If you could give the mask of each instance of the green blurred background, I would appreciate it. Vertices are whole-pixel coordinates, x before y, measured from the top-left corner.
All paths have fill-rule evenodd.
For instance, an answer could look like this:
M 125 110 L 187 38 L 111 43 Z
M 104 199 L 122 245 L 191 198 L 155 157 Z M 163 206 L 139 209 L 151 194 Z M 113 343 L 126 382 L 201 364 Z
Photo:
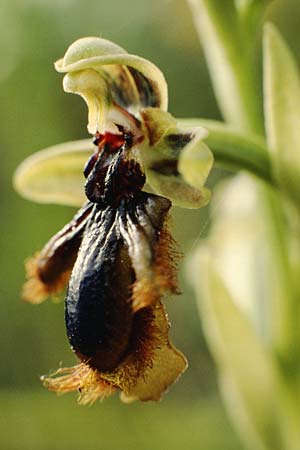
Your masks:
M 80 36 L 99 35 L 114 41 L 129 51 L 150 59 L 162 69 L 169 84 L 170 110 L 175 116 L 220 118 L 191 16 L 184 0 L 0 0 L 0 73 L 1 219 L 0 349 L 1 354 L 0 389 L 0 450 L 155 450 L 180 449 L 233 450 L 242 448 L 226 417 L 217 392 L 215 371 L 204 342 L 193 294 L 184 281 L 184 261 L 181 272 L 182 296 L 168 301 L 173 340 L 189 359 L 190 368 L 159 404 L 136 404 L 126 407 L 116 397 L 88 408 L 77 406 L 75 394 L 59 398 L 41 388 L 38 376 L 57 368 L 60 362 L 66 365 L 74 363 L 75 359 L 67 343 L 63 317 L 63 303 L 55 304 L 48 302 L 36 307 L 25 304 L 20 300 L 20 291 L 24 277 L 23 260 L 42 246 L 73 214 L 73 208 L 39 205 L 25 201 L 12 190 L 11 180 L 14 169 L 23 158 L 40 149 L 64 141 L 87 137 L 86 124 L 86 107 L 78 97 L 64 94 L 61 85 L 62 77 L 54 71 L 53 61 L 61 57 L 69 44 Z M 208 208 L 198 211 L 173 209 L 174 232 L 177 240 L 187 257 L 209 228 Z M 300 24 L 300 5 L 298 0 L 275 0 L 268 13 L 284 32 L 294 50 L 300 54 L 300 41 L 297 37 Z M 211 178 L 213 183 L 221 174 L 216 174 Z

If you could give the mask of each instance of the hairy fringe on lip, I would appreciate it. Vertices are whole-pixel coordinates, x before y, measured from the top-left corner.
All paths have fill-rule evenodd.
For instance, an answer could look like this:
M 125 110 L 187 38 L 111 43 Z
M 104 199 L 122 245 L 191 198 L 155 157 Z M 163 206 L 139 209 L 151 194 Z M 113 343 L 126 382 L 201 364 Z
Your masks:
M 165 338 L 164 334 L 166 331 L 162 329 L 160 317 L 161 313 L 166 320 L 166 314 L 163 306 L 160 304 L 156 306 L 144 308 L 135 313 L 132 333 L 130 339 L 128 354 L 120 365 L 109 374 L 103 374 L 104 379 L 108 380 L 118 386 L 123 390 L 131 390 L 136 383 L 139 377 L 143 377 L 147 370 L 152 368 L 156 349 L 159 348 Z
M 139 377 L 143 377 L 143 374 L 152 367 L 156 349 L 161 345 L 161 330 L 156 322 L 153 308 L 147 308 L 140 311 L 136 314 L 130 345 L 130 353 L 118 367 L 110 372 L 100 372 L 96 369 L 90 367 L 88 360 L 73 367 L 65 368 L 61 368 L 47 376 L 40 377 L 44 386 L 49 390 L 61 394 L 77 391 L 79 392 L 78 401 L 81 405 L 92 404 L 99 399 L 102 400 L 111 395 L 118 389 L 132 390 Z
M 119 386 L 121 390 L 121 401 L 128 403 L 136 400 L 147 401 L 158 401 L 171 384 L 174 383 L 187 367 L 187 362 L 182 353 L 175 348 L 169 340 L 168 333 L 170 327 L 164 305 L 160 302 L 154 306 L 139 310 L 136 314 L 136 318 L 132 340 L 133 344 L 127 358 L 122 363 L 112 374 L 112 380 L 114 384 Z
M 83 362 L 73 367 L 65 368 L 61 368 L 48 376 L 42 376 L 41 379 L 44 385 L 48 390 L 56 392 L 58 394 L 63 394 L 75 391 L 79 391 L 78 399 L 78 403 L 84 405 L 92 404 L 99 399 L 104 399 L 114 393 L 116 389 L 109 383 L 103 380 L 97 370 L 93 369 L 86 363 Z
M 36 254 L 26 260 L 25 263 L 26 274 L 27 280 L 23 286 L 22 295 L 23 300 L 29 303 L 34 304 L 40 304 L 45 300 L 50 297 L 56 297 L 60 292 L 64 290 L 69 280 L 71 274 L 71 270 L 67 270 L 60 274 L 60 275 L 55 281 L 51 283 L 47 283 L 43 282 L 40 276 L 38 264 L 40 255 L 39 251 Z
M 45 387 L 59 394 L 69 393 L 75 391 L 79 392 L 78 400 L 79 404 L 91 404 L 98 400 L 109 396 L 117 391 L 121 391 L 121 400 L 127 403 L 138 399 L 142 401 L 159 400 L 162 395 L 168 388 L 181 374 L 186 369 L 187 363 L 185 357 L 173 346 L 168 337 L 169 324 L 164 306 L 160 302 L 157 305 L 139 310 L 135 315 L 132 333 L 127 354 L 114 370 L 106 372 L 101 372 L 91 367 L 88 359 L 73 367 L 67 368 L 61 368 L 48 376 L 40 377 Z
M 178 263 L 183 254 L 176 249 L 177 243 L 170 233 L 168 220 L 166 220 L 162 229 L 159 233 L 159 238 L 155 245 L 154 256 L 151 269 L 149 276 L 136 281 L 133 286 L 132 301 L 133 310 L 136 311 L 140 309 L 154 304 L 163 297 L 166 293 L 179 294 L 180 292 L 178 286 L 177 274 L 178 270 Z

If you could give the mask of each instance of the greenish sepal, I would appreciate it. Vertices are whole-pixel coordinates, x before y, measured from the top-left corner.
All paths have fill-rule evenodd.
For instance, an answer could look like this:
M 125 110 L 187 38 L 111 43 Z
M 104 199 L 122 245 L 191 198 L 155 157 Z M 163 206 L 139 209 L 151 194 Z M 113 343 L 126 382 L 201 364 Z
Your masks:
M 50 203 L 67 205 L 72 206 L 81 206 L 86 200 L 84 192 L 84 178 L 82 172 L 85 164 L 88 158 L 95 149 L 90 139 L 60 144 L 35 153 L 23 161 L 17 169 L 14 175 L 13 182 L 15 190 L 29 200 L 41 203 Z

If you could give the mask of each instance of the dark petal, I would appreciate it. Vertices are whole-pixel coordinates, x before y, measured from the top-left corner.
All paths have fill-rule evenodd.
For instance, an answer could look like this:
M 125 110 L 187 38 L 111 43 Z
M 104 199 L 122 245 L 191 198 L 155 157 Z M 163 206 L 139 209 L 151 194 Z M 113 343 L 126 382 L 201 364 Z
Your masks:
M 81 208 L 71 221 L 48 242 L 41 252 L 39 257 L 38 268 L 41 280 L 45 283 L 52 283 L 59 277 L 62 272 L 72 269 L 76 259 L 78 250 L 81 242 L 83 233 L 91 212 L 93 205 L 88 202 Z
M 139 236 L 143 235 L 146 244 L 148 248 L 147 252 L 152 253 L 154 243 L 158 241 L 159 234 L 162 228 L 168 212 L 171 207 L 171 202 L 166 198 L 151 194 L 140 192 L 131 203 L 124 208 L 120 207 L 120 229 L 123 237 L 129 248 L 129 252 L 134 251 L 130 254 L 131 258 L 135 252 L 132 248 L 132 245 L 137 246 L 136 252 L 140 253 L 142 249 L 138 249 L 139 243 L 138 235 Z
M 70 275 L 70 272 L 75 262 L 85 226 L 87 224 L 92 207 L 92 203 L 87 203 L 77 212 L 72 221 L 50 239 L 50 240 L 38 254 L 26 262 L 27 273 L 28 281 L 24 284 L 23 295 L 25 300 L 35 303 L 39 302 L 61 290 L 66 286 Z
M 136 311 L 141 308 L 154 304 L 166 293 L 170 292 L 177 293 L 176 258 L 177 254 L 174 250 L 174 242 L 167 228 L 167 214 L 171 206 L 171 202 L 167 198 L 141 192 L 135 199 L 135 201 L 120 214 L 120 231 L 124 240 L 128 247 L 128 251 L 135 274 L 135 282 L 133 288 L 133 309 Z
M 131 296 L 131 288 L 134 278 L 130 260 L 119 233 L 117 223 L 118 211 L 110 206 L 102 210 L 100 206 L 95 205 L 83 239 L 71 277 L 67 294 L 65 314 L 68 338 L 73 349 L 82 361 L 88 361 L 90 366 L 102 371 L 107 371 L 116 366 L 126 351 L 130 335 L 132 319 Z
M 139 205 L 137 209 L 137 213 L 138 217 L 147 216 L 150 221 L 155 228 L 157 232 L 160 232 L 162 228 L 165 221 L 167 215 L 172 205 L 171 201 L 165 197 L 159 196 L 153 194 L 149 194 L 143 193 L 144 201 Z

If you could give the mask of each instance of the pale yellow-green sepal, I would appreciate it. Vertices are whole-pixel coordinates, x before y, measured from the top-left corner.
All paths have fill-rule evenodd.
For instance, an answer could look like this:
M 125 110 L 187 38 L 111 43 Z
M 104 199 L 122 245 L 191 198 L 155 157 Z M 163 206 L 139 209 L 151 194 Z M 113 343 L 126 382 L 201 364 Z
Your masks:
M 183 149 L 178 162 L 178 171 L 186 182 L 190 185 L 198 189 L 202 189 L 212 168 L 213 162 L 213 156 L 211 151 L 207 145 L 203 143 L 202 139 L 204 135 L 200 129 L 200 133 L 196 132 L 190 142 Z
M 107 121 L 107 117 L 109 106 L 113 103 L 108 90 L 107 85 L 98 72 L 91 69 L 86 70 L 69 73 L 64 77 L 63 84 L 64 89 L 66 92 L 75 93 L 81 96 L 85 101 L 88 107 L 88 129 L 89 133 L 94 134 L 98 131 L 101 133 L 108 129 Z
M 146 170 L 147 181 L 150 187 L 159 195 L 165 196 L 171 200 L 174 205 L 184 208 L 193 209 L 199 208 L 205 206 L 209 201 L 211 197 L 210 191 L 204 187 L 200 190 L 194 188 L 186 183 L 181 177 L 169 175 L 160 174 L 152 170 Z
M 95 148 L 89 139 L 60 144 L 35 153 L 23 161 L 17 169 L 14 175 L 13 183 L 16 190 L 24 197 L 30 200 L 42 203 L 47 203 L 62 204 L 72 206 L 81 206 L 86 200 L 84 192 L 84 182 L 83 169 L 87 160 Z
M 99 73 L 107 83 L 111 94 L 115 101 L 135 113 L 137 113 L 140 107 L 153 106 L 166 110 L 168 103 L 168 94 L 166 81 L 162 73 L 154 64 L 147 60 L 136 55 L 128 54 L 125 50 L 113 43 L 104 39 L 97 37 L 86 37 L 76 41 L 68 48 L 64 57 L 55 63 L 56 70 L 63 73 L 68 73 L 92 69 Z
M 204 186 L 213 164 L 213 155 L 207 146 L 202 141 L 207 135 L 206 129 L 200 127 L 196 128 L 178 128 L 176 119 L 168 113 L 155 108 L 145 108 L 141 112 L 145 134 L 147 138 L 145 145 L 141 149 L 141 158 L 145 169 L 147 181 L 152 188 L 160 195 L 170 198 L 175 205 L 187 208 L 198 208 L 207 204 L 210 198 L 210 192 Z

